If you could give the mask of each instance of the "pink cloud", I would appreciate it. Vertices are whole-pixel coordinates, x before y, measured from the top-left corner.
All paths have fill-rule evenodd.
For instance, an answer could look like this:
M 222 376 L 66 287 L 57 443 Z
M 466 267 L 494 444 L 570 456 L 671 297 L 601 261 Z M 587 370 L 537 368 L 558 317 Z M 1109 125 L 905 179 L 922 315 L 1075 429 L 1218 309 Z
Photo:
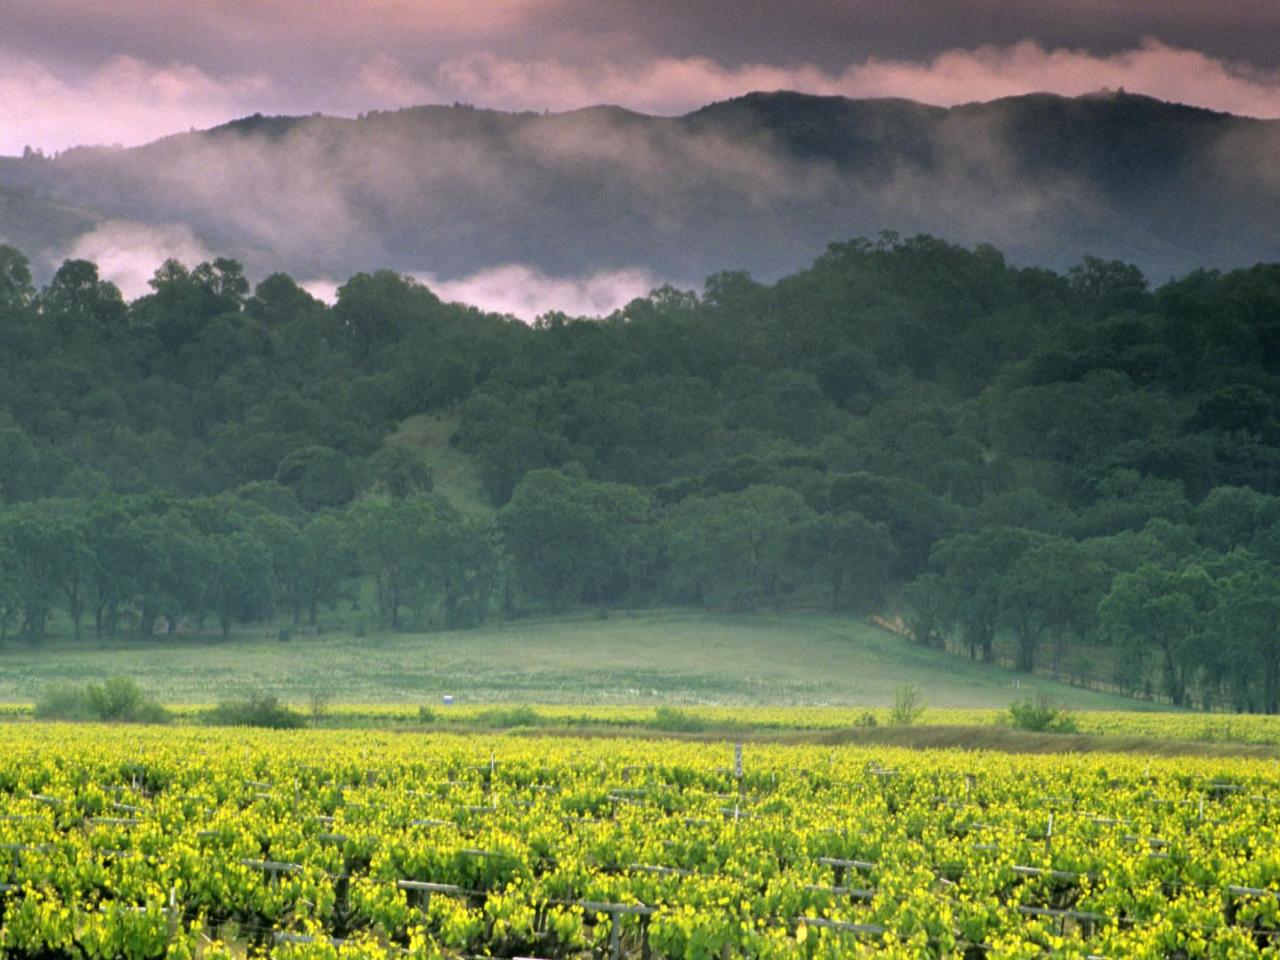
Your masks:
M 26 145 L 53 151 L 80 144 L 137 144 L 192 127 L 208 127 L 235 117 L 244 104 L 265 93 L 271 84 L 261 76 L 218 80 L 189 65 L 154 66 L 124 55 L 111 59 L 84 78 L 68 79 L 33 61 L 0 61 L 0 103 L 4 104 L 4 126 L 0 134 L 0 151 L 13 154 Z
M 483 54 L 451 59 L 426 72 L 414 70 L 387 56 L 366 65 L 358 80 L 369 95 L 388 105 L 459 100 L 508 109 L 565 110 L 606 102 L 658 114 L 676 114 L 752 91 L 786 89 L 818 94 L 857 97 L 902 97 L 944 106 L 1035 92 L 1048 92 L 1074 96 L 1116 86 L 1168 100 L 1252 116 L 1280 117 L 1280 73 L 1260 71 L 1148 39 L 1138 48 L 1106 56 L 1068 49 L 1047 50 L 1031 40 L 1009 46 L 947 51 L 927 61 L 870 59 L 834 73 L 806 64 L 788 67 L 754 63 L 731 68 L 707 58 L 658 58 L 627 63 L 570 64 L 556 60 L 517 60 Z
M 0 101 L 5 107 L 0 153 L 17 153 L 27 144 L 53 151 L 88 142 L 134 144 L 193 127 L 204 128 L 250 112 L 333 112 L 457 101 L 501 109 L 564 110 L 606 102 L 657 114 L 677 114 L 752 91 L 785 89 L 851 97 L 904 97 L 942 106 L 1041 91 L 1073 96 L 1110 87 L 1243 115 L 1280 118 L 1280 71 L 1265 71 L 1149 39 L 1136 48 L 1102 56 L 1075 49 L 1047 49 L 1034 42 L 948 51 L 922 61 L 870 58 L 834 72 L 809 64 L 747 64 L 731 67 L 709 58 L 523 59 L 480 53 L 451 57 L 427 66 L 382 53 L 351 64 L 335 62 L 328 80 L 299 93 L 288 76 L 267 71 L 218 77 L 184 62 L 159 65 L 128 56 L 117 56 L 85 76 L 58 73 L 34 60 L 0 59 Z M 381 17 L 409 17 L 415 5 L 409 0 L 383 0 Z M 462 5 L 438 1 L 434 6 L 458 15 L 443 22 L 464 30 Z M 520 0 L 522 13 L 554 0 Z
M 526 264 L 513 263 L 489 267 L 459 278 L 443 280 L 428 272 L 413 276 L 444 300 L 477 307 L 485 311 L 512 316 L 529 323 L 549 312 L 558 311 L 572 317 L 603 317 L 662 286 L 662 281 L 648 270 L 635 267 L 570 276 L 552 276 Z M 300 285 L 314 296 L 329 304 L 335 303 L 341 282 L 328 278 L 305 280 Z
M 838 82 L 842 92 L 855 96 L 897 96 L 945 105 L 988 100 L 1036 91 L 1075 96 L 1110 87 L 1242 115 L 1270 117 L 1280 116 L 1280 72 L 1266 72 L 1216 59 L 1194 50 L 1178 49 L 1149 38 L 1138 48 L 1103 57 L 1076 50 L 1048 50 L 1029 40 L 1004 48 L 985 47 L 970 51 L 947 51 L 926 64 L 874 59 L 845 71 Z
M 550 311 L 560 311 L 570 316 L 604 316 L 659 287 L 662 283 L 649 271 L 637 268 L 601 271 L 581 276 L 559 277 L 546 275 L 535 268 L 522 264 L 508 264 L 482 270 L 469 276 L 447 281 L 425 274 L 418 278 L 443 299 L 477 306 L 487 311 L 511 315 L 528 322 Z
M 147 225 L 123 221 L 108 221 L 78 238 L 66 254 L 68 258 L 91 260 L 99 266 L 101 276 L 117 285 L 127 299 L 135 299 L 151 291 L 148 282 L 166 259 L 175 258 L 189 266 L 211 259 L 212 255 L 188 225 L 182 224 Z

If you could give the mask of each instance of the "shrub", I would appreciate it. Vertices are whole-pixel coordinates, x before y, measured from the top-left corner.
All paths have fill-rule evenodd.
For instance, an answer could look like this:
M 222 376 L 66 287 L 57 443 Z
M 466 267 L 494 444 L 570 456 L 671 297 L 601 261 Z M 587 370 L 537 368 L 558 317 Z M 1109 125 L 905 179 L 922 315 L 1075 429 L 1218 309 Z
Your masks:
M 326 718 L 329 714 L 329 709 L 332 698 L 331 694 L 325 690 L 315 690 L 310 693 L 309 699 L 310 715 L 313 721 L 318 722 Z
M 667 732 L 704 732 L 711 726 L 706 719 L 677 708 L 662 706 L 655 708 L 655 716 L 645 724 L 654 729 Z
M 890 715 L 890 724 L 897 726 L 908 726 L 914 724 L 923 715 L 926 705 L 921 691 L 917 687 L 909 685 L 898 688 L 895 692 L 895 700 Z
M 520 706 L 516 707 L 490 709 L 474 715 L 470 720 L 471 724 L 477 726 L 498 729 L 527 726 L 536 726 L 545 724 L 548 720 L 530 706 Z
M 1072 733 L 1078 732 L 1078 727 L 1070 710 L 1054 703 L 1043 694 L 1033 698 L 1027 698 L 1012 702 L 1008 709 L 1010 726 L 1016 729 L 1037 732 Z
M 418 722 L 424 724 L 430 724 L 435 722 L 437 718 L 434 710 L 426 705 L 421 705 L 418 710 Z
M 141 705 L 145 699 L 136 682 L 129 677 L 121 676 L 112 676 L 100 684 L 89 684 L 85 691 L 91 709 L 98 718 L 108 721 L 127 720 Z
M 123 676 L 108 677 L 102 684 L 92 683 L 82 687 L 63 683 L 47 688 L 35 706 L 35 717 L 42 719 L 160 724 L 169 722 L 170 716 L 163 706 L 146 698 L 134 680 Z
M 37 719 L 86 721 L 96 719 L 84 688 L 70 683 L 60 683 L 45 688 L 35 705 L 34 714 Z
M 296 729 L 305 726 L 306 720 L 304 715 L 291 709 L 280 701 L 275 694 L 255 693 L 245 699 L 220 702 L 213 710 L 206 712 L 203 718 L 206 723 L 224 726 L 251 726 L 278 729 Z

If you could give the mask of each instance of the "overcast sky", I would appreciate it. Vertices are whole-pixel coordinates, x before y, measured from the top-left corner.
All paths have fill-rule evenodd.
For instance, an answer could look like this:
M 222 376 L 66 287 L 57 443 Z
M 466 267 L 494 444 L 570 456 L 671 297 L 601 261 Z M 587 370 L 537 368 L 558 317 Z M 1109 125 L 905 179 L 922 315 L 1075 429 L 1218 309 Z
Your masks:
M 27 144 L 49 152 L 84 143 L 135 143 L 253 113 L 356 113 L 423 103 L 460 101 L 504 109 L 561 110 L 606 101 L 653 113 L 677 113 L 755 89 L 787 88 L 853 96 L 902 96 L 944 105 L 1040 90 L 1077 94 L 1109 86 L 1248 115 L 1280 117 L 1280 3 L 1267 0 L 860 0 L 324 0 L 0 0 L 0 153 L 18 153 Z

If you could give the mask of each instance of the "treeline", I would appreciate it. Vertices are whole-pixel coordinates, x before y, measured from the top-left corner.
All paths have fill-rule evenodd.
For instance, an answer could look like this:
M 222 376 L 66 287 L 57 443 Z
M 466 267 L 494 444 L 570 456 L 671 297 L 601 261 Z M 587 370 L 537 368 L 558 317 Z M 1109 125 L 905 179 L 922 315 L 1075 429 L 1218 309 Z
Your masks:
M 884 527 L 853 519 L 827 524 L 786 488 L 755 486 L 741 493 L 687 502 L 678 510 L 655 514 L 648 497 L 635 488 L 538 469 L 523 478 L 510 501 L 492 518 L 467 517 L 430 492 L 371 493 L 342 508 L 279 512 L 285 489 L 271 484 L 248 485 L 234 494 L 185 499 L 159 493 L 79 499 L 46 499 L 0 509 L 0 636 L 41 643 L 54 613 L 65 614 L 73 637 L 150 636 L 179 628 L 220 630 L 224 638 L 237 623 L 315 624 L 321 610 L 369 602 L 370 619 L 387 628 L 470 628 L 497 614 L 513 616 L 532 607 L 560 612 L 582 603 L 605 607 L 652 603 L 657 598 L 749 609 L 790 599 L 802 578 L 820 575 L 840 608 L 870 609 L 879 604 L 893 550 Z
M 291 538 L 325 534 L 340 580 L 313 594 L 322 603 L 367 583 L 386 626 L 451 626 L 539 610 L 674 603 L 740 610 L 797 608 L 904 613 L 919 640 L 1065 673 L 1103 673 L 1126 688 L 1182 701 L 1275 711 L 1280 642 L 1264 591 L 1242 606 L 1244 584 L 1276 584 L 1280 550 L 1280 266 L 1197 272 L 1154 289 L 1134 266 L 1088 258 L 1066 274 L 1009 265 L 995 249 L 888 236 L 832 246 L 810 269 L 766 286 L 739 272 L 710 276 L 702 293 L 663 288 L 598 322 L 551 314 L 530 325 L 441 301 L 421 284 L 385 271 L 351 277 L 330 308 L 278 273 L 251 289 L 236 261 L 162 266 L 148 295 L 128 304 L 91 262 L 69 261 L 39 290 L 18 250 L 0 246 L 0 559 L 8 629 L 38 637 L 51 609 L 97 622 L 98 587 L 52 589 L 27 532 L 56 522 L 98 537 L 108 505 L 144 531 L 146 546 L 200 543 L 190 562 L 178 546 L 167 569 L 188 571 L 163 589 L 143 584 L 114 591 L 102 616 L 145 632 L 163 623 L 309 617 L 308 575 Z M 421 450 L 388 438 L 406 418 L 421 414 L 443 419 L 479 471 L 492 514 L 463 515 L 437 496 Z M 217 570 L 254 570 L 257 599 L 237 607 Z M 145 580 L 143 560 L 105 561 L 86 539 L 94 565 Z M 44 602 L 22 592 L 43 583 Z

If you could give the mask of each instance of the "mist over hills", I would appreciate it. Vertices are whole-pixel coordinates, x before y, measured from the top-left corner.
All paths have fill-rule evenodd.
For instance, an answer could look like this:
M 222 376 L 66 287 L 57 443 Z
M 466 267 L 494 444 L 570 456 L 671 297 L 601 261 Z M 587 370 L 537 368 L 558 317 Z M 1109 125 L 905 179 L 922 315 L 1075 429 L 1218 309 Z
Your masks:
M 1201 266 L 1232 267 L 1280 257 L 1280 125 L 1115 92 L 1076 98 L 1034 95 L 943 109 L 902 100 L 866 100 L 776 93 L 747 95 L 677 117 L 654 117 L 606 106 L 558 114 L 506 113 L 463 106 L 428 106 L 358 117 L 249 117 L 206 131 L 180 134 L 132 149 L 78 148 L 58 155 L 0 158 L 0 238 L 31 253 L 38 271 L 48 273 L 65 256 L 151 256 L 205 250 L 304 278 L 341 278 L 376 266 L 450 279 L 504 264 L 523 263 L 556 277 L 636 267 L 677 282 L 693 283 L 729 265 L 770 280 L 808 263 L 832 241 L 890 230 L 939 234 L 962 243 L 991 242 L 1016 262 L 1064 268 L 1087 254 L 1135 262 L 1158 282 Z

